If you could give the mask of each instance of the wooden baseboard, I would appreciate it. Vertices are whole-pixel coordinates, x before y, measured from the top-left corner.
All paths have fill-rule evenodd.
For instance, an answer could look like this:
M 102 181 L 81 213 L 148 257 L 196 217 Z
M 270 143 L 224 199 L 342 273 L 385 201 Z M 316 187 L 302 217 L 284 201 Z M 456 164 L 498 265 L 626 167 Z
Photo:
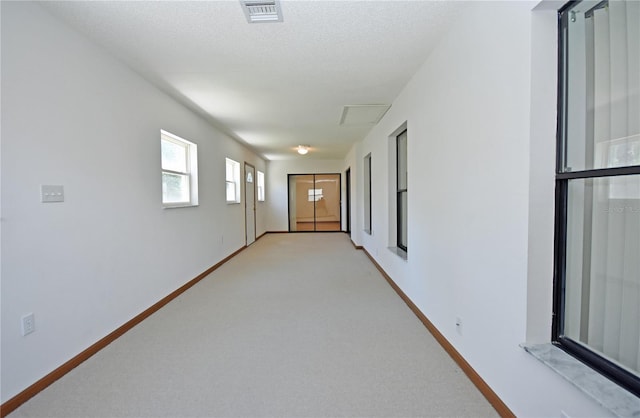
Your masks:
M 0 406 L 0 417 L 5 417 L 24 403 L 62 377 L 79 365 L 94 355 L 148 317 L 157 311 L 228 261 L 244 250 L 246 246 L 241 248 L 200 274 L 196 277 L 169 294 L 144 311 L 127 322 L 80 353 L 39 380 Z
M 473 368 L 445 337 L 440 332 L 404 292 L 400 288 L 368 252 L 364 248 L 360 247 L 391 286 L 429 331 L 443 348 L 458 365 L 498 413 L 501 417 L 508 418 L 515 418 L 515 415 Z
M 350 239 L 350 240 L 352 244 L 356 250 L 364 250 L 364 247 L 362 246 L 356 245 L 354 241 Z M 371 258 L 367 252 L 366 251 L 365 249 L 365 253 Z
M 246 248 L 242 247 L 238 250 L 171 293 L 163 298 L 147 309 L 89 347 L 0 406 L 0 417 L 5 417 L 31 398 L 98 352 L 154 313 L 214 271 Z M 462 356 L 437 329 L 364 248 L 351 241 L 356 249 L 362 249 L 376 267 L 391 286 L 420 320 L 445 350 L 460 367 L 479 390 L 502 417 L 516 417 L 506 405 Z M 262 234 L 259 238 L 268 233 L 288 233 L 288 231 L 269 231 Z

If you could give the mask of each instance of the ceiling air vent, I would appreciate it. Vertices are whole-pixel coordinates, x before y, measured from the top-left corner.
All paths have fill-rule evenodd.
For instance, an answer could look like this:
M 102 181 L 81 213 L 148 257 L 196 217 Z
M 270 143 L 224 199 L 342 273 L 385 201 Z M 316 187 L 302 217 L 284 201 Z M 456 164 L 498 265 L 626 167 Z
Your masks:
M 274 22 L 283 22 L 279 0 L 240 0 L 244 12 L 248 22 L 251 23 Z

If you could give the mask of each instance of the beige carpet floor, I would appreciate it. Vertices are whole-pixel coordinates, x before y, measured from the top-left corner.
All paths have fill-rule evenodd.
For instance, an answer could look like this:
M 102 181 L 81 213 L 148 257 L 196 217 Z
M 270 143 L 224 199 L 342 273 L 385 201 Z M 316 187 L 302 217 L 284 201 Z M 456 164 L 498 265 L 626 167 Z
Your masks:
M 406 417 L 420 416 L 465 417 L 497 416 L 495 411 L 392 289 L 362 251 L 355 250 L 347 236 L 340 233 L 299 233 L 266 235 L 176 299 L 12 413 L 10 417 Z

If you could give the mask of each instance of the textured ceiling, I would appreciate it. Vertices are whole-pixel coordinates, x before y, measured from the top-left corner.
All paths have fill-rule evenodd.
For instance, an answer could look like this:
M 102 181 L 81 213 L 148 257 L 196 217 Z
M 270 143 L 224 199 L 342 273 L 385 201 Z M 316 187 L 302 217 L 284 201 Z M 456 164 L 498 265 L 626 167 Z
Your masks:
M 98 42 L 146 78 L 191 108 L 201 113 L 217 126 L 270 160 L 294 158 L 343 158 L 354 142 L 361 140 L 371 128 L 371 124 L 339 125 L 344 105 L 391 104 L 425 59 L 437 40 L 464 4 L 460 2 L 430 1 L 281 1 L 284 19 L 282 23 L 248 23 L 237 0 L 224 1 L 166 2 L 111 1 L 42 2 L 44 7 L 76 29 Z M 299 144 L 310 144 L 311 152 L 304 157 L 297 156 L 292 148 Z

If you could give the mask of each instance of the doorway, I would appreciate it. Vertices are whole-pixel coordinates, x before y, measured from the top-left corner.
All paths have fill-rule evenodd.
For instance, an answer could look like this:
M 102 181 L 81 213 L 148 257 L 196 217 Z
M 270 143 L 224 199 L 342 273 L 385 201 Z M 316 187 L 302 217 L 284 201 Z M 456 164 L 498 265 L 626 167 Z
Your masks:
M 346 197 L 345 195 L 346 204 L 345 213 L 346 217 L 345 232 L 351 235 L 351 176 L 351 170 L 352 169 L 348 168 L 345 173 L 345 191 Z
M 341 231 L 340 197 L 341 191 L 341 174 L 289 174 L 288 179 L 289 207 L 289 232 L 316 231 Z
M 245 162 L 244 170 L 245 192 L 245 220 L 246 242 L 247 247 L 256 241 L 256 208 L 255 185 L 255 167 Z

